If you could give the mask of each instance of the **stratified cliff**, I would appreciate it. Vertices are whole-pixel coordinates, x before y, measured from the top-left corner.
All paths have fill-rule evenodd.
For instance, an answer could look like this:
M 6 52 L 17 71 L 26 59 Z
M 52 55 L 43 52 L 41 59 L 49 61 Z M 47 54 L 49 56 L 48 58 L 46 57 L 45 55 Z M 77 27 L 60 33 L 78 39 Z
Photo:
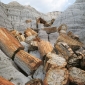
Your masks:
M 55 21 L 53 25 L 54 26 L 59 27 L 62 23 L 63 25 L 63 23 L 67 25 L 69 30 L 75 32 L 75 34 L 77 34 L 80 38 L 81 40 L 85 42 L 85 38 L 84 40 L 85 36 L 85 0 L 76 0 L 76 2 L 62 13 Z
M 45 14 L 39 12 L 35 9 L 29 5 L 28 6 L 24 6 L 15 1 L 12 1 L 14 2 L 10 2 L 9 4 L 2 4 L 4 3 L 0 2 L 0 26 L 5 27 L 9 29 L 15 29 L 19 31 L 23 31 L 24 30 L 28 28 L 26 27 L 31 27 L 36 29 L 37 28 L 36 25 L 36 19 L 40 17 L 46 20 L 47 21 L 51 20 L 52 18 L 56 18 L 58 16 L 58 12 Z M 26 21 L 27 20 L 31 20 L 31 23 L 27 24 Z M 61 13 L 60 11 L 59 13 Z

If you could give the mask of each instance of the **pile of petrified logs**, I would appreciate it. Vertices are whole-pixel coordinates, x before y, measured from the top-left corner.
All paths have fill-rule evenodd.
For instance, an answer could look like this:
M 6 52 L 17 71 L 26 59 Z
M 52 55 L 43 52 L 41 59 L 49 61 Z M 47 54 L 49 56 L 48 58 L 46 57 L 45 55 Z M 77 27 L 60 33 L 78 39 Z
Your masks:
M 53 48 L 49 41 L 45 41 L 40 39 L 35 31 L 29 28 L 22 34 L 16 31 L 17 30 L 8 31 L 8 30 L 4 28 L 0 28 L 0 46 L 1 50 L 15 62 L 19 68 L 21 68 L 27 75 L 31 75 L 33 79 L 30 81 L 26 82 L 26 84 L 24 85 L 85 85 L 85 55 L 84 44 L 80 41 L 78 36 L 73 34 L 72 32 L 68 32 L 67 34 L 67 26 L 64 24 L 63 24 L 58 28 L 57 33 L 58 31 L 59 35 L 55 43 L 54 47 Z M 13 85 L 12 83 L 6 80 L 1 77 L 0 78 L 0 85 Z M 36 49 L 40 54 L 40 56 L 38 59 L 36 55 L 37 55 L 36 52 L 34 57 L 30 52 L 32 51 L 33 53 Z M 47 28 L 43 30 L 49 31 Z M 26 49 L 27 48 L 26 52 L 24 49 Z M 55 27 L 54 30 L 56 30 Z M 22 73 L 24 74 L 23 71 Z

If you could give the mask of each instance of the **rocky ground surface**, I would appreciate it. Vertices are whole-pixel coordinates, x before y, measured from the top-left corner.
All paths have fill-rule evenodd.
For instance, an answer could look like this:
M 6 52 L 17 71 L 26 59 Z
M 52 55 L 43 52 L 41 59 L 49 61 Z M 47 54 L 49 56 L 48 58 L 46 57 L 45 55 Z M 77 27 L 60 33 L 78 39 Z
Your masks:
M 54 12 L 46 14 L 40 13 L 30 6 L 24 6 L 16 2 L 11 2 L 8 4 L 4 4 L 0 2 L 0 50 L 0 85 L 85 85 L 85 50 L 84 31 L 85 26 L 84 13 L 85 1 L 83 0 L 76 0 L 76 2 L 65 11 L 61 14 L 61 12 Z M 56 16 L 54 15 L 59 15 L 59 16 L 55 21 Z

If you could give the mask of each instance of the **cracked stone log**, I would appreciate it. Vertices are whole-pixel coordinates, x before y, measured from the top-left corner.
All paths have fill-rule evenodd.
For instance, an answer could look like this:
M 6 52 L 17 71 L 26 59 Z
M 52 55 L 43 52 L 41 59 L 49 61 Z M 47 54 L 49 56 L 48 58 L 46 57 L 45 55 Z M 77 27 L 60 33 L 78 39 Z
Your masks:
M 29 36 L 31 37 L 27 37 L 25 41 L 29 46 L 28 49 L 28 51 L 33 51 L 38 50 L 38 43 L 41 39 L 37 37 L 33 36 Z
M 50 42 L 42 40 L 39 42 L 38 43 L 38 49 L 42 57 L 43 57 L 47 54 L 53 50 L 53 48 L 51 44 L 50 43 Z
M 9 31 L 5 28 L 0 28 L 0 47 L 3 52 L 8 56 L 11 58 L 13 57 L 16 52 L 22 49 L 24 49 L 24 47 L 19 43 L 17 39 L 13 37 Z
M 31 41 L 30 44 L 28 52 L 29 51 L 33 51 L 38 50 L 38 42 L 36 41 Z
M 39 18 L 36 20 L 38 25 L 38 23 L 43 23 L 45 26 L 46 21 L 40 17 L 41 18 Z
M 46 74 L 44 81 L 43 80 L 44 85 L 68 85 L 68 77 L 69 73 L 68 75 L 68 70 L 64 68 L 60 69 L 56 68 L 53 68 L 49 70 Z
M 11 30 L 10 32 L 19 42 L 24 41 L 25 41 L 25 38 L 23 34 L 18 32 L 17 30 Z
M 68 28 L 66 24 L 61 24 L 58 28 L 57 30 L 59 34 L 65 33 L 66 35 L 67 31 L 67 27 Z
M 80 55 L 72 54 L 74 55 L 70 56 L 67 62 L 68 64 L 67 63 L 67 68 L 74 67 L 79 67 L 80 69 L 80 63 L 82 59 L 82 56 Z
M 15 85 L 13 84 L 9 81 L 1 77 L 0 78 L 0 85 Z
M 68 43 L 62 42 L 58 42 L 55 46 L 55 50 L 57 50 L 59 54 L 63 56 L 67 61 L 68 64 L 67 65 L 68 68 L 72 66 L 76 66 L 79 67 L 80 66 L 80 62 L 82 58 L 83 57 L 77 54 L 78 53 L 75 54 L 71 48 L 66 44 Z
M 64 68 L 67 64 L 66 60 L 62 57 L 61 56 L 54 53 L 48 53 L 45 58 L 45 68 L 44 69 L 46 73 L 50 68 L 55 68 L 53 67 L 60 68 Z
M 26 83 L 25 85 L 43 85 L 42 81 L 39 79 L 32 79 L 32 80 Z
M 57 42 L 64 42 L 68 44 L 73 50 L 77 50 L 78 49 L 84 45 L 83 43 L 78 41 L 78 40 L 73 39 L 66 34 L 60 34 L 57 40 Z
M 62 55 L 67 61 L 69 57 L 74 54 L 74 53 L 71 48 L 66 44 L 68 43 L 63 42 L 59 42 L 55 44 L 55 50 L 59 52 L 58 53 Z
M 46 27 L 41 29 L 45 30 L 49 35 L 49 33 L 53 33 L 57 31 L 57 28 L 55 27 Z
M 69 69 L 69 77 L 70 81 L 74 84 L 81 85 L 85 85 L 85 71 L 75 67 L 73 67 Z
M 81 67 L 81 68 L 85 70 L 85 51 L 84 48 L 81 54 L 82 58 L 80 63 Z
M 24 33 L 25 35 L 25 37 L 33 36 L 37 36 L 38 35 L 36 31 L 32 30 L 31 28 L 27 28 Z
M 42 61 L 34 56 L 32 56 L 32 55 L 28 53 L 23 50 L 20 50 L 15 56 L 14 61 L 20 68 L 28 74 L 28 75 L 39 67 L 42 63 Z
M 80 41 L 78 35 L 74 35 L 70 30 L 67 34 L 68 36 L 76 40 Z

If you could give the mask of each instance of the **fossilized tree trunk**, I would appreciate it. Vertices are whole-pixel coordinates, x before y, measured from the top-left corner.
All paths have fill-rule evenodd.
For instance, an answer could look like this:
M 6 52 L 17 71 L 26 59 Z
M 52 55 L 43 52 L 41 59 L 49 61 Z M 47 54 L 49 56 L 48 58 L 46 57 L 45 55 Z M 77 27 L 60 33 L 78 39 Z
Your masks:
M 11 58 L 13 57 L 14 53 L 21 49 L 24 49 L 24 47 L 20 44 L 16 38 L 14 38 L 6 28 L 0 28 L 0 47 L 3 52 Z

